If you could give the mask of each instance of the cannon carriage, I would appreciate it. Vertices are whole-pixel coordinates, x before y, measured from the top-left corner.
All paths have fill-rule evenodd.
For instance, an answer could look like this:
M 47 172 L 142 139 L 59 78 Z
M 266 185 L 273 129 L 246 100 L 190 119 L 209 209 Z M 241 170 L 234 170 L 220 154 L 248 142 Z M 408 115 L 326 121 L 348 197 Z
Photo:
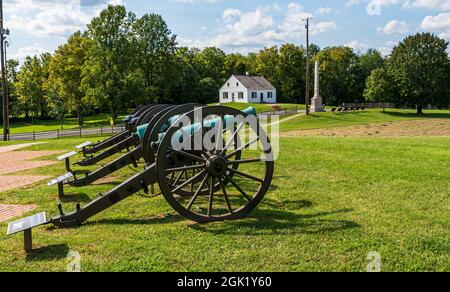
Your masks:
M 77 204 L 75 210 L 69 213 L 65 213 L 61 204 L 58 205 L 59 215 L 46 220 L 41 220 L 30 226 L 26 231 L 38 225 L 49 224 L 62 228 L 77 227 L 90 218 L 140 191 L 149 193 L 150 187 L 156 184 L 160 193 L 174 210 L 187 219 L 201 223 L 243 218 L 256 208 L 269 190 L 274 171 L 274 155 L 269 139 L 257 119 L 255 110 L 251 108 L 243 112 L 235 109 L 219 106 L 182 105 L 168 107 L 153 116 L 147 123 L 136 128 L 135 135 L 142 141 L 138 147 L 145 161 L 145 168 L 108 192 L 100 195 L 85 206 Z M 10 235 L 25 230 L 10 230 Z

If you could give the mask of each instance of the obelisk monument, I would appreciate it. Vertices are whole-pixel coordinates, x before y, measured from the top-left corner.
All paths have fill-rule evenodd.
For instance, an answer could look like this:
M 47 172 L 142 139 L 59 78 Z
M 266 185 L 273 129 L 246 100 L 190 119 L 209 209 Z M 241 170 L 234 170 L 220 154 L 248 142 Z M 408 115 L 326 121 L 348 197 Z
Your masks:
M 323 109 L 322 97 L 320 96 L 320 92 L 319 73 L 319 63 L 317 60 L 315 63 L 315 81 L 314 92 L 314 96 L 311 101 L 311 112 L 325 112 L 324 107 Z

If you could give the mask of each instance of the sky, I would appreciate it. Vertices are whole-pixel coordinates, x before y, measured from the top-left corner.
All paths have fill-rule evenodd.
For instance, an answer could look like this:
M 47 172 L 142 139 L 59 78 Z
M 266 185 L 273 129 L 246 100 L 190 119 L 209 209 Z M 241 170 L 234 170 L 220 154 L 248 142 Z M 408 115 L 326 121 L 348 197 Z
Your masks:
M 257 51 L 265 47 L 287 43 L 305 45 L 305 18 L 310 18 L 310 41 L 322 47 L 343 45 L 351 47 L 358 51 L 363 52 L 370 48 L 375 48 L 387 55 L 398 42 L 408 35 L 424 31 L 433 32 L 450 42 L 450 0 L 321 0 L 315 1 L 275 0 L 110 0 L 4 0 L 4 9 L 5 27 L 10 29 L 8 53 L 7 57 L 22 60 L 28 55 L 52 52 L 77 30 L 85 30 L 90 20 L 109 4 L 121 4 L 139 16 L 149 13 L 161 14 L 178 40 L 179 45 L 202 48 L 210 46 L 217 46 L 227 52 L 238 52 L 244 54 Z

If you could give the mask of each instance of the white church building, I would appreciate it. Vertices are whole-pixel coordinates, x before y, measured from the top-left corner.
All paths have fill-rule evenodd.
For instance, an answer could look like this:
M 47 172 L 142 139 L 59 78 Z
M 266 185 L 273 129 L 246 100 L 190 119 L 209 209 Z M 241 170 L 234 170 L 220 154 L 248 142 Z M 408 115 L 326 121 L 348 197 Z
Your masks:
M 262 103 L 273 104 L 277 103 L 277 90 L 267 79 L 261 76 L 253 76 L 246 74 L 248 75 L 232 75 L 220 89 L 220 103 L 230 103 L 234 102 L 239 103 Z

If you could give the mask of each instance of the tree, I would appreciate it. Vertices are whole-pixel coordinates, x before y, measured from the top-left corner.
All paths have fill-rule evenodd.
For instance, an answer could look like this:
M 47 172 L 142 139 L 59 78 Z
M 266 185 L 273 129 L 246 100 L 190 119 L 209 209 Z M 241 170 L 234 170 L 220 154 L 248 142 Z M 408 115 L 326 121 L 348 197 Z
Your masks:
M 18 102 L 18 98 L 17 94 L 16 85 L 17 80 L 18 70 L 20 64 L 18 60 L 10 59 L 7 62 L 8 82 L 9 100 L 10 114 L 13 116 L 17 116 L 20 114 L 20 110 Z
M 247 73 L 247 68 L 246 59 L 243 55 L 239 54 L 232 54 L 234 53 L 226 55 L 225 60 L 224 67 L 225 65 L 225 75 L 230 77 L 233 73 L 234 74 L 242 75 Z
M 448 42 L 430 33 L 419 33 L 413 36 L 409 36 L 393 49 L 388 62 L 388 67 L 389 73 L 393 78 L 396 85 L 398 86 L 400 95 L 398 102 L 416 106 L 418 115 L 423 114 L 423 109 L 426 105 L 431 104 L 438 105 L 441 99 L 446 99 L 448 102 L 448 77 L 446 72 L 448 64 L 448 52 L 447 54 Z
M 379 68 L 372 71 L 371 75 L 367 78 L 365 91 L 364 92 L 364 96 L 368 102 L 389 102 L 394 101 L 396 96 L 396 92 L 394 84 L 392 79 L 384 68 Z
M 49 102 L 53 113 L 59 118 L 63 118 L 65 113 L 70 112 L 76 113 L 78 119 L 78 123 L 81 127 L 83 123 L 83 116 L 89 103 L 85 97 L 81 86 L 82 78 L 82 72 L 86 57 L 86 53 L 89 41 L 79 31 L 67 39 L 67 43 L 61 46 L 56 50 L 52 59 L 49 65 L 49 76 L 45 84 L 48 91 L 51 92 Z
M 323 50 L 318 53 L 312 61 L 320 61 L 321 91 L 325 104 L 331 104 L 338 105 L 347 102 L 353 102 L 361 98 L 363 93 L 365 80 L 362 80 L 361 75 L 360 68 L 358 65 L 358 57 L 350 47 L 331 47 Z
M 273 47 L 269 48 L 266 48 L 260 51 L 256 56 L 254 63 L 254 69 L 252 71 L 265 77 L 273 84 L 275 88 L 280 88 L 280 69 L 279 65 L 280 61 L 279 51 L 277 47 Z M 279 92 L 279 97 L 282 98 L 282 92 Z
M 179 81 L 178 71 L 174 69 L 176 62 L 174 54 L 176 50 L 176 36 L 172 34 L 166 23 L 160 15 L 152 14 L 146 14 L 141 18 L 134 22 L 132 26 L 133 40 L 133 48 L 135 51 L 134 67 L 139 68 L 142 72 L 147 97 L 153 97 L 148 99 L 149 102 L 156 102 L 160 99 L 169 100 L 173 89 Z
M 202 79 L 199 83 L 198 89 L 197 102 L 204 104 L 208 104 L 217 101 L 217 98 L 219 90 L 219 85 L 212 78 L 208 77 L 209 78 Z
M 369 49 L 366 53 L 361 55 L 359 58 L 359 62 L 360 66 L 364 69 L 364 73 L 365 73 L 367 77 L 371 74 L 373 70 L 384 67 L 385 61 L 383 57 L 379 51 L 375 49 Z
M 225 67 L 225 53 L 221 50 L 217 48 L 213 47 L 206 48 L 194 57 L 194 65 L 201 78 L 202 79 L 210 77 L 218 84 L 223 84 L 228 76 L 226 76 Z
M 44 86 L 45 75 L 42 64 L 42 59 L 35 56 L 33 57 L 27 57 L 17 76 L 17 82 L 15 87 L 17 91 L 19 105 L 25 114 L 26 118 L 27 118 L 31 115 L 33 122 L 35 117 L 41 116 L 45 117 L 47 109 L 46 110 L 47 104 Z M 47 62 L 48 56 L 44 55 L 45 62 Z
M 101 12 L 99 16 L 94 18 L 88 26 L 87 36 L 90 40 L 90 44 L 86 54 L 86 60 L 83 67 L 82 76 L 82 88 L 90 102 L 99 106 L 108 105 L 112 118 L 115 119 L 120 108 L 126 108 L 129 101 L 128 88 L 129 82 L 127 82 L 133 63 L 133 51 L 130 44 L 131 34 L 131 27 L 136 18 L 133 13 L 127 13 L 125 7 L 109 5 L 106 9 Z
M 194 60 L 199 53 L 200 53 L 200 49 L 191 49 L 184 47 L 178 48 L 175 54 L 176 66 L 175 70 L 180 74 L 180 79 L 173 91 L 173 98 L 179 103 L 200 102 L 198 95 L 199 91 L 200 79 L 200 74 L 196 71 Z
M 279 51 L 279 69 L 282 73 L 279 78 L 280 86 L 279 90 L 281 94 L 280 98 L 285 102 L 298 103 L 305 95 L 305 84 L 306 80 L 305 78 L 306 74 L 305 70 L 306 62 L 306 52 L 304 48 L 290 44 L 286 44 L 281 47 Z

